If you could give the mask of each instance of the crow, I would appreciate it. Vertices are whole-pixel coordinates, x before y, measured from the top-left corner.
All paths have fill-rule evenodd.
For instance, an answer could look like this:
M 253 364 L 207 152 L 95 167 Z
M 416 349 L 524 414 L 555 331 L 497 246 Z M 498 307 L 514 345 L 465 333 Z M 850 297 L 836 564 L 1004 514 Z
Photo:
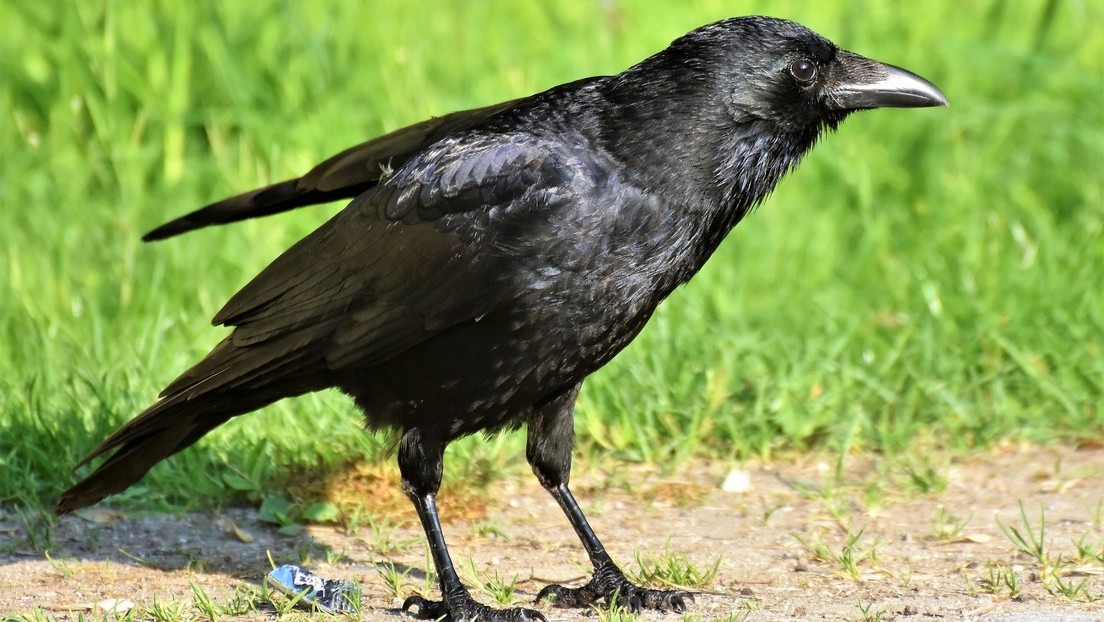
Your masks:
M 539 482 L 561 506 L 593 564 L 593 576 L 583 587 L 546 586 L 537 598 L 555 606 L 582 607 L 612 599 L 630 608 L 684 611 L 693 596 L 685 591 L 646 589 L 628 581 L 592 530 L 568 487 L 574 438 L 573 407 L 584 379 L 608 362 L 638 335 L 661 301 L 696 273 L 730 231 L 824 134 L 857 109 L 947 105 L 936 86 L 908 71 L 846 51 L 797 23 L 759 16 L 728 19 L 697 28 L 621 74 L 580 79 L 522 99 L 427 120 L 339 153 L 300 177 L 225 199 L 155 229 L 145 239 L 161 239 L 195 229 L 339 199 L 352 201 L 330 220 L 287 250 L 228 301 L 212 322 L 234 329 L 209 355 L 168 385 L 155 403 L 100 444 L 77 467 L 114 449 L 93 473 L 62 494 L 56 510 L 63 515 L 134 485 L 154 464 L 189 446 L 224 421 L 284 398 L 335 387 L 354 398 L 369 428 L 395 431 L 402 487 L 421 521 L 438 575 L 441 601 L 411 596 L 402 608 L 418 617 L 511 622 L 544 618 L 532 608 L 493 609 L 475 601 L 456 575 L 435 508 L 446 444 L 465 435 L 527 428 L 526 456 Z

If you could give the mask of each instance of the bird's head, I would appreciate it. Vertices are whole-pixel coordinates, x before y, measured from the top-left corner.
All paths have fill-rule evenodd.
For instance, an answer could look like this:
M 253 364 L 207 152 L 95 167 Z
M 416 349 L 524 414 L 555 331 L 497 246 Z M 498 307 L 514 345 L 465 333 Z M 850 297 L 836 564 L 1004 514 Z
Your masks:
M 858 110 L 883 107 L 922 107 L 947 105 L 947 99 L 932 83 L 908 71 L 843 50 L 808 28 L 790 21 L 766 17 L 740 17 L 709 24 L 678 38 L 666 49 L 611 79 L 605 96 L 621 112 L 608 135 L 619 152 L 635 154 L 648 164 L 643 183 L 681 187 L 681 195 L 721 207 L 713 230 L 726 232 L 754 205 L 765 197 L 785 172 L 793 167 L 824 131 L 834 129 L 847 115 Z M 624 127 L 646 127 L 649 131 L 621 132 Z
M 693 31 L 677 40 L 663 53 L 668 64 L 686 69 L 683 79 L 701 83 L 717 104 L 724 105 L 735 122 L 766 121 L 784 132 L 832 129 L 850 113 L 857 110 L 886 107 L 927 107 L 948 105 L 945 96 L 930 82 L 906 70 L 841 49 L 820 35 L 795 22 L 767 17 L 742 17 L 716 22 Z

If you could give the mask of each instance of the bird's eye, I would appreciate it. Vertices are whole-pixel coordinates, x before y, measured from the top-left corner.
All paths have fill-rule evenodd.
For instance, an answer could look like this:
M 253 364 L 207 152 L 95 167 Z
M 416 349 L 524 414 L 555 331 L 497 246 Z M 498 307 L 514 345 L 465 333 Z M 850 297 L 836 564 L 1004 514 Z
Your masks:
M 816 78 L 817 72 L 816 66 L 811 62 L 807 60 L 799 60 L 793 62 L 789 68 L 791 74 L 799 81 L 806 83 L 812 82 Z

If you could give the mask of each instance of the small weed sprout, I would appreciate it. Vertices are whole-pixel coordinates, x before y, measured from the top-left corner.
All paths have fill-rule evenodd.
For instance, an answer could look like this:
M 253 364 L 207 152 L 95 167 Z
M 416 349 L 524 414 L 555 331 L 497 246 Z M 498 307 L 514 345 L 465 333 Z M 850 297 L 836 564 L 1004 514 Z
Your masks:
M 797 534 L 792 534 L 795 539 L 812 554 L 816 560 L 825 563 L 835 563 L 839 565 L 842 575 L 856 582 L 862 582 L 864 578 L 860 565 L 864 561 L 875 563 L 877 559 L 877 542 L 864 551 L 859 546 L 864 530 L 853 533 L 849 532 L 846 541 L 837 553 L 833 551 L 819 540 L 811 542 Z
M 661 556 L 647 559 L 639 550 L 634 553 L 639 571 L 629 573 L 631 578 L 642 584 L 659 587 L 698 588 L 708 585 L 713 581 L 722 562 L 721 556 L 716 557 L 713 562 L 703 567 L 697 565 L 686 557 L 672 551 L 669 542 Z
M 881 609 L 875 609 L 873 602 L 864 604 L 860 598 L 858 602 L 858 607 L 862 616 L 863 622 L 880 622 L 885 615 L 885 610 Z
M 1022 531 L 1014 526 L 1007 525 L 997 517 L 997 523 L 1003 533 L 1016 547 L 1019 551 L 1035 560 L 1043 568 L 1050 566 L 1045 546 L 1045 509 L 1040 504 L 1040 521 L 1037 535 L 1033 529 L 1022 502 L 1019 502 Z
M 974 517 L 973 511 L 967 516 L 963 517 L 955 514 L 947 510 L 945 506 L 939 505 L 936 510 L 935 539 L 941 541 L 953 540 L 961 536 L 965 528 Z

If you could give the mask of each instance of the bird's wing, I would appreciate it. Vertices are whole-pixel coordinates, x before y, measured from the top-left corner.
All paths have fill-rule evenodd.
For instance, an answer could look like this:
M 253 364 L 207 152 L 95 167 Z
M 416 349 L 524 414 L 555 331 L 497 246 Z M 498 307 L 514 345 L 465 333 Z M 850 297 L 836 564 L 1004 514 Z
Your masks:
M 524 135 L 467 135 L 452 136 L 414 157 L 385 181 L 361 195 L 339 214 L 285 252 L 240 291 L 217 313 L 213 323 L 236 327 L 230 338 L 236 356 L 247 356 L 253 345 L 267 350 L 282 342 L 300 348 L 323 341 L 324 362 L 331 369 L 382 362 L 454 324 L 482 317 L 510 294 L 510 252 L 532 229 L 547 224 L 547 213 L 569 204 L 599 178 L 601 167 L 591 158 L 561 144 Z M 251 373 L 223 357 L 209 357 L 165 389 L 167 396 L 225 372 L 229 377 Z
M 384 179 L 388 168 L 399 168 L 416 152 L 453 133 L 464 131 L 518 104 L 520 99 L 477 109 L 456 112 L 403 128 L 340 152 L 314 167 L 302 177 L 284 181 L 222 200 L 161 225 L 144 236 L 145 241 L 160 240 L 200 228 L 274 214 L 303 206 L 356 197 Z

